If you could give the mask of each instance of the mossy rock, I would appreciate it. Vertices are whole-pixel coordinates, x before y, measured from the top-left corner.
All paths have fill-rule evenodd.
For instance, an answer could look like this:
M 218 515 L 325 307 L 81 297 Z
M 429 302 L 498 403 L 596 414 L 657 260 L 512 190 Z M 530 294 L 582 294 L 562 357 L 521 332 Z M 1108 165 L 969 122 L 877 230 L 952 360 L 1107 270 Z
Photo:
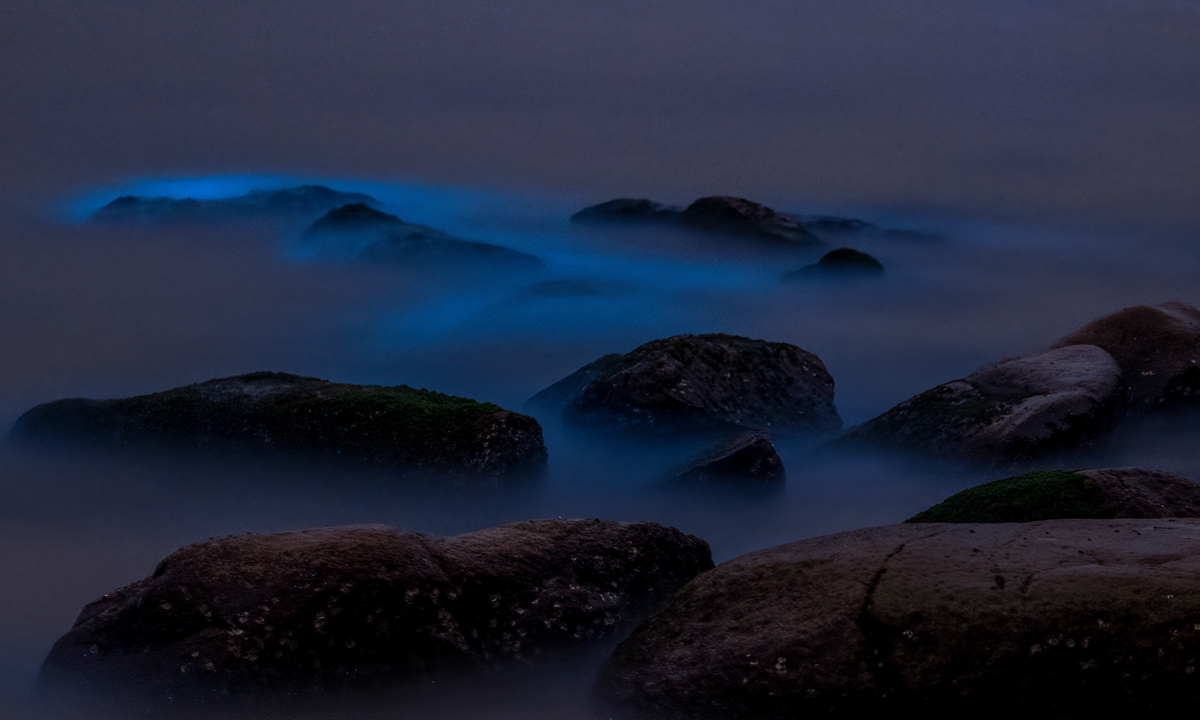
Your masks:
M 1076 471 L 1054 470 L 1033 472 L 987 483 L 960 492 L 909 519 L 908 523 L 982 523 L 1027 522 L 1056 519 L 1200 517 L 1200 486 L 1181 476 L 1136 468 L 1119 468 Z
M 540 468 L 547 458 L 541 428 L 534 419 L 491 404 L 410 387 L 342 384 L 281 373 L 261 372 L 191 385 L 149 395 L 113 400 L 64 399 L 35 407 L 19 418 L 9 437 L 18 441 L 66 441 L 110 448 L 154 448 L 222 453 L 246 453 L 315 458 L 340 464 L 398 471 L 479 476 L 503 475 Z

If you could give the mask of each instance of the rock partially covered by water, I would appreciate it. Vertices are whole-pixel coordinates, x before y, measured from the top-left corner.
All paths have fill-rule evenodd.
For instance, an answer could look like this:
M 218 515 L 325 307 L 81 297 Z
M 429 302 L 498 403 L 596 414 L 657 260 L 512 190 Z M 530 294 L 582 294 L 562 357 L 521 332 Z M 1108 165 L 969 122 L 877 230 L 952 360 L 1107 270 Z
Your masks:
M 883 276 L 885 269 L 881 262 L 869 254 L 849 248 L 839 248 L 826 254 L 816 263 L 784 275 L 784 280 L 799 280 L 818 277 L 842 277 Z
M 647 199 L 619 198 L 585 208 L 571 216 L 571 222 L 577 224 L 611 224 L 676 222 L 681 211 L 677 208 L 663 205 Z
M 565 422 L 592 429 L 641 432 L 725 433 L 731 430 L 756 430 L 777 433 L 832 433 L 842 426 L 834 404 L 834 380 L 817 356 L 793 345 L 722 334 L 679 335 L 649 342 L 626 354 L 604 356 L 532 397 L 527 406 L 544 411 L 561 407 Z
M 1053 519 L 1084 518 L 1147 518 L 1200 517 L 1200 485 L 1178 475 L 1138 468 L 1113 468 L 1075 471 L 1035 471 L 1014 477 L 987 483 L 962 491 L 911 518 L 906 522 L 1025 522 Z
M 12 440 L 23 442 L 72 442 L 112 449 L 144 448 L 224 454 L 247 453 L 306 459 L 407 473 L 426 473 L 479 478 L 504 476 L 532 471 L 544 465 L 546 457 L 541 428 L 535 419 L 491 404 L 403 386 L 350 385 L 281 373 L 263 372 L 195 384 L 145 396 L 108 400 L 65 399 L 37 406 L 20 417 L 9 435 Z
M 688 228 L 710 232 L 745 236 L 796 245 L 817 246 L 824 243 L 793 218 L 778 212 L 768 207 L 745 199 L 726 196 L 712 196 L 699 199 L 687 207 L 679 216 L 680 223 Z
M 256 690 L 302 691 L 391 682 L 443 672 L 530 663 L 555 651 L 611 639 L 699 573 L 713 567 L 708 546 L 702 539 L 653 523 L 621 523 L 597 520 L 541 520 L 507 525 L 448 538 L 403 532 L 382 526 L 333 527 L 268 535 L 242 535 L 187 546 L 161 561 L 151 576 L 86 605 L 73 629 L 56 642 L 42 668 L 40 681 L 119 690 L 122 683 L 153 693 L 211 696 L 215 692 Z
M 1084 445 L 1115 427 L 1127 406 L 1127 390 L 1121 370 L 1111 355 L 1094 345 L 1075 345 L 991 363 L 965 378 L 940 385 L 905 401 L 881 415 L 854 428 L 833 443 L 836 447 L 866 444 L 944 459 L 992 464 L 1025 462 Z
M 675 485 L 726 485 L 749 486 L 779 484 L 785 481 L 786 475 L 782 460 L 768 436 L 762 433 L 749 432 L 721 441 L 689 460 L 684 468 L 669 474 L 667 483 Z
M 382 212 L 363 203 L 353 203 L 336 207 L 312 223 L 303 233 L 302 240 L 322 253 L 336 257 L 353 257 L 370 262 L 422 268 L 449 268 L 457 266 L 479 266 L 491 269 L 516 266 L 536 269 L 542 266 L 541 260 L 532 255 L 496 245 L 466 240 L 430 226 L 407 222 L 394 215 Z
M 119 197 L 93 213 L 90 220 L 97 223 L 147 225 L 224 222 L 291 217 L 310 218 L 340 204 L 375 202 L 371 196 L 360 193 L 348 193 L 317 185 L 303 185 L 298 187 L 269 190 L 254 190 L 242 196 L 214 199 L 126 196 Z
M 1191 717 L 1200 693 L 1200 593 L 1200 521 L 1188 519 L 1133 520 L 1127 519 L 985 524 L 909 524 L 860 530 L 793 543 L 739 557 L 693 580 L 618 647 L 600 674 L 597 691 L 609 717 L 662 720 L 905 717 Z
M 1053 347 L 1087 344 L 1098 346 L 1113 356 L 1125 374 L 1135 406 L 1141 410 L 1200 401 L 1200 310 L 1181 302 L 1168 302 L 1155 306 L 1134 306 L 1096 320 L 1056 342 Z

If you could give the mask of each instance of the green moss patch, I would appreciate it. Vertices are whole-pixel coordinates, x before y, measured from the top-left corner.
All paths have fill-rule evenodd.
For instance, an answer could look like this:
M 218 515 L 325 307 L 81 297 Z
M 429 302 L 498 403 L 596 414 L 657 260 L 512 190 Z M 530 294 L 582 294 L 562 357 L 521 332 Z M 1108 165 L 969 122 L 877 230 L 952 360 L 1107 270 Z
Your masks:
M 1018 476 L 986 483 L 960 492 L 909 519 L 908 523 L 931 523 L 935 522 L 972 523 L 1027 522 L 1052 519 L 1111 517 L 1105 507 L 1103 491 L 1076 471 L 1035 471 Z

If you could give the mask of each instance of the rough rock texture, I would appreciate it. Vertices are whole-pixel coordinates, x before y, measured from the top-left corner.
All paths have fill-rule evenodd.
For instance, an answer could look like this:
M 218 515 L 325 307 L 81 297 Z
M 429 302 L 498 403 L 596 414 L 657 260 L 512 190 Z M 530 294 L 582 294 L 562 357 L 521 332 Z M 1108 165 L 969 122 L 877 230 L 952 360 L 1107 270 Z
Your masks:
M 853 531 L 785 545 L 739 557 L 692 581 L 617 649 L 601 673 L 597 694 L 610 711 L 604 717 L 683 718 L 970 717 L 1118 717 L 1193 716 L 1200 690 L 1200 520 L 1062 520 L 1017 524 L 910 524 Z
M 680 335 L 647 343 L 624 355 L 607 355 L 530 398 L 529 407 L 551 408 L 564 403 L 563 418 L 574 425 L 622 431 L 726 432 L 732 429 L 769 431 L 773 433 L 825 433 L 838 431 L 842 423 L 833 404 L 834 382 L 819 357 L 793 345 L 749 339 L 725 334 Z
M 769 437 L 763 433 L 752 432 L 741 434 L 718 443 L 688 461 L 685 468 L 669 474 L 667 483 L 686 485 L 734 484 L 739 485 L 755 485 L 781 483 L 785 481 L 786 475 L 782 461 Z
M 697 200 L 687 207 L 679 216 L 680 223 L 689 228 L 719 233 L 739 235 L 781 242 L 793 245 L 816 246 L 824 243 L 794 219 L 765 206 L 745 199 L 725 196 L 711 196 Z
M 375 202 L 368 194 L 342 192 L 318 185 L 305 185 L 297 187 L 273 190 L 255 190 L 239 197 L 200 200 L 188 198 L 122 196 L 94 212 L 90 219 L 97 223 L 156 225 L 160 224 L 235 221 L 285 215 L 312 217 L 339 204 Z
M 1168 302 L 1160 305 L 1130 307 L 1092 322 L 1057 341 L 1052 347 L 1062 347 L 1085 344 L 1098 346 L 1112 355 L 1125 374 L 1135 407 L 1142 410 L 1185 402 L 1200 402 L 1200 310 L 1180 302 Z
M 1056 452 L 1075 448 L 1113 429 L 1127 406 L 1127 391 L 1120 368 L 1110 355 L 1094 345 L 1077 345 L 995 362 L 981 368 L 964 379 L 945 383 L 901 403 L 884 414 L 850 430 L 833 444 L 843 446 L 863 443 L 948 459 L 995 464 L 1030 461 Z
M 353 203 L 334 208 L 311 224 L 303 233 L 302 239 L 311 245 L 324 246 L 331 255 L 345 254 L 370 262 L 416 266 L 484 265 L 489 268 L 518 265 L 533 268 L 542 267 L 541 260 L 532 255 L 496 245 L 466 240 L 432 227 L 404 221 L 398 217 L 375 209 L 363 203 Z
M 571 216 L 571 222 L 577 224 L 605 224 L 674 222 L 678 220 L 680 212 L 678 208 L 671 207 L 646 199 L 619 198 L 585 208 Z
M 784 280 L 797 280 L 814 277 L 881 276 L 885 271 L 884 266 L 872 255 L 849 248 L 839 248 L 826 254 L 816 263 L 785 274 Z
M 114 400 L 61 400 L 38 406 L 19 417 L 9 437 L 16 441 L 70 441 L 111 448 L 143 447 L 223 453 L 243 452 L 296 457 L 312 457 L 343 464 L 407 471 L 425 471 L 474 477 L 491 477 L 532 470 L 543 466 L 547 455 L 537 420 L 493 405 L 403 386 L 390 387 L 350 385 L 280 373 L 261 372 L 191 385 L 150 395 Z
M 612 636 L 699 573 L 713 567 L 707 542 L 654 523 L 621 523 L 597 520 L 541 520 L 507 525 L 448 538 L 403 532 L 382 526 L 333 527 L 268 535 L 235 536 L 188 546 L 162 560 L 151 576 L 86 605 L 72 630 L 56 642 L 42 668 L 41 682 L 105 685 L 119 678 L 153 691 L 206 693 L 260 688 L 292 691 L 386 682 L 438 672 L 526 663 L 547 651 L 582 645 Z
M 1143 518 L 1200 517 L 1200 485 L 1175 474 L 1135 468 L 1114 468 L 1076 471 L 1038 471 L 991 482 L 962 491 L 911 518 L 906 522 L 1019 522 L 1071 518 Z

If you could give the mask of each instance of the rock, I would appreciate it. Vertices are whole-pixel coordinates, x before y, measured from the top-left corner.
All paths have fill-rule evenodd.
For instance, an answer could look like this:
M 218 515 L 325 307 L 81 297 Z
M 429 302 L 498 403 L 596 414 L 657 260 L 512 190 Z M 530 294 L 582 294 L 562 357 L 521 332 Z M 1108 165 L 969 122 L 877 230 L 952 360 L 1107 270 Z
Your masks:
M 826 254 L 816 263 L 788 273 L 784 275 L 784 280 L 798 280 L 815 277 L 827 277 L 880 276 L 884 274 L 884 266 L 872 255 L 849 248 L 839 248 Z
M 585 208 L 571 216 L 570 221 L 575 224 L 588 225 L 604 224 L 653 223 L 674 222 L 678 220 L 680 212 L 678 208 L 671 207 L 646 199 L 619 198 Z
M 1200 310 L 1180 302 L 1168 302 L 1155 306 L 1134 306 L 1101 318 L 1058 340 L 1052 347 L 1056 348 L 1084 344 L 1096 345 L 1107 351 L 1119 364 L 1128 382 L 1135 407 L 1142 410 L 1200 401 Z
M 725 433 L 734 430 L 757 430 L 775 433 L 835 433 L 842 425 L 833 403 L 835 383 L 818 356 L 792 345 L 722 334 L 682 335 L 651 341 L 624 355 L 607 355 L 538 393 L 526 405 L 544 411 L 563 406 L 563 420 L 576 426 L 615 431 Z
M 723 196 L 713 196 L 699 199 L 692 203 L 679 216 L 680 224 L 691 229 L 724 234 L 738 235 L 779 242 L 787 245 L 808 246 L 818 246 L 824 243 L 794 219 L 765 206 L 745 199 Z
M 101 223 L 135 224 L 146 225 L 235 221 L 276 216 L 314 216 L 335 206 L 350 203 L 375 202 L 371 196 L 360 193 L 347 193 L 316 185 L 305 185 L 297 187 L 273 190 L 255 190 L 238 197 L 200 200 L 188 198 L 121 196 L 92 214 L 91 221 Z
M 1110 431 L 1119 421 L 1127 403 L 1126 388 L 1120 368 L 1109 354 L 1094 345 L 1076 345 L 995 362 L 980 369 L 965 378 L 940 385 L 905 401 L 881 415 L 854 428 L 833 442 L 834 447 L 865 444 L 952 460 L 994 464 L 1026 462 L 1080 446 Z
M 1025 522 L 1053 519 L 1082 518 L 1145 518 L 1200 517 L 1200 485 L 1178 475 L 1136 468 L 1117 468 L 1074 471 L 1037 471 L 980 485 L 963 491 L 911 518 L 906 522 Z
M 1189 519 L 1117 519 L 984 524 L 908 524 L 853 531 L 784 545 L 736 558 L 693 580 L 618 647 L 599 675 L 597 694 L 610 717 L 669 719 L 921 717 L 1138 717 L 1191 716 L 1200 693 L 1200 592 L 1200 521 Z
M 684 469 L 671 473 L 667 481 L 671 484 L 688 485 L 716 485 L 735 484 L 744 486 L 783 483 L 786 478 L 785 470 L 781 459 L 768 436 L 762 433 L 751 432 L 741 434 L 718 443 L 688 461 Z
M 362 203 L 353 203 L 334 208 L 313 223 L 303 233 L 302 240 L 310 245 L 322 247 L 324 254 L 335 256 L 350 256 L 370 262 L 420 267 L 441 266 L 484 266 L 490 269 L 500 266 L 518 266 L 532 269 L 542 267 L 541 260 L 532 255 L 492 244 L 464 240 L 441 230 L 420 224 L 405 222 L 398 217 L 378 210 Z
M 65 399 L 37 406 L 17 419 L 9 438 L 21 442 L 65 441 L 112 449 L 155 448 L 212 453 L 254 453 L 281 457 L 308 458 L 344 465 L 385 469 L 402 474 L 425 473 L 481 478 L 528 472 L 544 466 L 546 455 L 541 428 L 535 419 L 493 405 L 405 386 L 350 385 L 280 373 L 263 372 L 195 384 L 145 396 L 111 400 Z
M 261 689 L 296 692 L 384 683 L 453 671 L 520 665 L 549 657 L 557 650 L 594 644 L 614 637 L 697 574 L 713 567 L 708 546 L 703 540 L 654 523 L 621 523 L 597 520 L 542 520 L 512 524 L 448 538 L 404 532 L 382 526 L 333 527 L 266 535 L 233 536 L 184 547 L 159 563 L 152 576 L 110 593 L 85 607 L 72 629 L 55 643 L 41 669 L 40 682 L 50 685 L 71 684 L 115 690 L 118 684 L 149 692 L 203 697 L 218 693 Z

